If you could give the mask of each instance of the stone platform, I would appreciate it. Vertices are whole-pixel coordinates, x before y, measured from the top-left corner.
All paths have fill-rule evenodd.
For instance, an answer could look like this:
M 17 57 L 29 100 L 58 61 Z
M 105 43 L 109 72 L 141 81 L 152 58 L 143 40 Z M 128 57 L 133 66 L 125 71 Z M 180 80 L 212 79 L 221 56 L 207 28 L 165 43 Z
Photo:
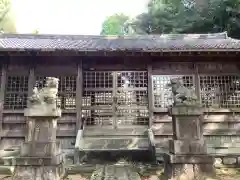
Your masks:
M 170 113 L 172 117 L 173 135 L 173 139 L 169 141 L 169 153 L 165 153 L 163 158 L 164 160 L 164 179 L 167 180 L 186 180 L 204 179 L 204 177 L 210 177 L 215 174 L 214 161 L 213 156 L 207 154 L 207 149 L 205 141 L 203 137 L 202 126 L 202 122 L 203 112 L 201 106 L 196 104 L 197 105 L 176 105 L 171 108 Z
M 63 174 L 63 171 L 64 169 L 62 164 L 58 166 L 40 166 L 42 167 L 36 166 L 17 166 L 15 171 L 17 172 L 11 177 L 15 180 L 33 180 L 37 179 L 46 180 L 50 180 L 61 179 L 60 174 Z
M 212 175 L 214 171 L 213 159 L 215 159 L 211 156 L 205 155 L 182 155 L 168 154 L 164 154 L 164 162 L 165 166 L 164 168 L 166 177 L 164 178 L 169 179 L 185 180 L 184 178 L 192 179 L 196 179 L 200 177 L 207 176 L 212 176 Z
M 33 95 L 28 98 L 29 102 L 29 107 L 24 110 L 24 116 L 27 117 L 27 128 L 26 141 L 22 144 L 19 157 L 15 157 L 14 162 L 16 166 L 14 174 L 11 180 L 59 180 L 64 173 L 63 162 L 63 153 L 61 152 L 61 148 L 60 143 L 56 141 L 57 124 L 57 120 L 61 115 L 61 110 L 56 105 L 57 96 L 58 90 L 58 83 L 59 79 L 52 77 L 47 77 L 45 86 L 40 90 L 35 87 L 33 91 Z

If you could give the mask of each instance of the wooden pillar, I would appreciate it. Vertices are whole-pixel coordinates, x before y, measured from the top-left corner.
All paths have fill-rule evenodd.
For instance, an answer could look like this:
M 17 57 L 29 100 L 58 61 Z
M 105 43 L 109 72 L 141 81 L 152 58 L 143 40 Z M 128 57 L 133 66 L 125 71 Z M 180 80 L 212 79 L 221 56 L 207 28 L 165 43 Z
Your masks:
M 194 78 L 195 88 L 196 94 L 197 96 L 199 101 L 201 101 L 201 94 L 199 93 L 201 93 L 200 89 L 200 85 L 199 74 L 198 67 L 196 63 L 194 63 Z
M 6 84 L 7 78 L 6 80 L 7 76 L 7 66 L 5 62 L 2 66 L 1 73 L 1 83 L 0 98 L 0 129 L 1 135 L 0 133 L 0 138 L 2 137 L 3 127 L 2 129 L 3 123 L 3 117 L 4 103 Z
M 117 72 L 114 72 L 113 75 L 113 103 L 112 107 L 113 117 L 113 128 L 116 129 L 117 127 Z
M 149 108 L 149 127 L 151 127 L 153 123 L 153 105 L 154 107 L 153 102 L 153 90 L 152 75 L 152 65 L 148 65 L 148 69 L 147 67 L 148 71 L 148 100 L 149 106 L 148 104 Z
M 30 65 L 29 67 L 28 82 L 28 97 L 30 97 L 32 95 L 34 86 L 35 84 L 35 69 L 33 61 L 36 60 L 32 58 L 35 58 L 34 53 L 33 56 L 28 57 L 28 61 Z M 25 140 L 26 142 L 28 137 L 26 134 L 25 136 Z M 29 107 L 29 101 L 27 101 L 27 107 Z
M 28 97 L 30 97 L 32 95 L 34 86 L 35 86 L 35 68 L 32 62 L 30 65 L 28 80 Z M 27 100 L 27 108 L 29 104 L 29 103 Z
M 77 143 L 79 143 L 78 141 L 80 141 L 78 137 L 80 137 L 78 133 L 78 132 L 84 125 L 82 119 L 82 103 L 83 85 L 83 71 L 82 60 L 79 60 L 81 61 L 77 63 L 77 76 L 76 99 L 76 111 L 77 115 L 76 122 L 76 140 L 77 142 L 76 142 L 75 146 L 76 146 Z M 75 147 L 75 151 L 74 149 L 74 164 L 79 164 L 80 162 L 80 154 L 79 149 Z
M 76 123 L 76 134 L 80 128 L 81 130 L 81 126 L 82 127 L 84 122 L 82 122 L 82 102 L 83 86 L 83 75 L 82 60 L 78 63 L 77 68 L 77 79 L 76 96 L 76 110 L 77 114 Z

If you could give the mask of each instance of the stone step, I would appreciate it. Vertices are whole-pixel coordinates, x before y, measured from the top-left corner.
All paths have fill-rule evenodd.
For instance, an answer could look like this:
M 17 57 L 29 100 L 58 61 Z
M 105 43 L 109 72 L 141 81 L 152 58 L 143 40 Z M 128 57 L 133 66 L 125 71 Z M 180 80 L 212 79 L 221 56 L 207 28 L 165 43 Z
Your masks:
M 118 150 L 116 151 L 123 150 L 148 150 L 149 146 L 149 142 L 148 138 L 140 137 L 136 136 L 122 137 L 108 137 L 102 136 L 104 137 L 84 137 L 80 140 L 79 145 L 78 147 L 79 151 L 113 151 Z
M 131 168 L 124 166 L 109 165 L 105 165 L 103 168 L 98 169 L 95 171 L 93 173 L 90 179 L 91 180 L 141 180 L 141 179 L 138 173 L 131 170 Z
M 232 147 L 226 148 L 228 147 L 224 148 L 214 148 L 210 147 L 210 149 L 208 146 L 207 151 L 207 153 L 214 155 L 215 154 L 239 154 L 240 152 L 240 147 Z

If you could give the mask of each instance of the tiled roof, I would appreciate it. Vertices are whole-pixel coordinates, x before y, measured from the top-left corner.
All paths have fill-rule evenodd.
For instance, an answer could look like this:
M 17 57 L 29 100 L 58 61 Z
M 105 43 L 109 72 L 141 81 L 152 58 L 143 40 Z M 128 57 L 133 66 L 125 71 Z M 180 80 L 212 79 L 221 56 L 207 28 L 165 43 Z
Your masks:
M 147 52 L 170 51 L 220 51 L 224 50 L 229 51 L 240 51 L 240 40 L 233 39 L 228 37 L 226 33 L 204 34 L 182 34 L 160 35 L 134 36 L 106 36 L 62 35 L 40 35 L 18 34 L 0 34 L 0 51 L 9 50 L 32 50 L 53 51 L 58 50 L 81 51 L 126 51 Z

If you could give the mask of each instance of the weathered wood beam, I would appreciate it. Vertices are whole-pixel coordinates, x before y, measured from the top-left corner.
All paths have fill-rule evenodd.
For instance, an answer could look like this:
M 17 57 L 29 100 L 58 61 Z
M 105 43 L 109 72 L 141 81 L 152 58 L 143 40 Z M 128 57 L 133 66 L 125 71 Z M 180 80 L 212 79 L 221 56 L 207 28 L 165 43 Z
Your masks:
M 76 93 L 76 110 L 77 114 L 76 123 L 76 137 L 78 132 L 78 131 L 83 128 L 84 124 L 84 122 L 82 120 L 82 103 L 83 85 L 83 67 L 82 60 L 80 60 L 77 64 L 77 76 Z M 74 154 L 74 162 L 75 164 L 79 164 L 79 152 L 75 147 Z M 77 139 L 76 140 L 77 142 Z
M 21 129 L 17 130 L 4 130 L 2 133 L 2 137 L 15 138 L 25 137 L 26 136 L 25 129 Z M 57 135 L 58 139 L 60 137 L 76 137 L 75 131 L 71 130 L 57 130 Z
M 2 66 L 1 73 L 1 83 L 0 98 L 0 132 L 4 131 L 3 130 L 2 128 L 3 124 L 3 117 L 4 103 L 6 83 L 7 79 L 6 80 L 7 66 L 5 62 Z M 2 136 L 2 133 L 1 134 Z
M 84 122 L 82 122 L 82 102 L 83 86 L 83 70 L 82 61 L 81 59 L 79 63 L 78 61 L 77 70 L 77 79 L 76 96 L 76 109 L 77 113 L 76 124 L 76 135 L 78 131 L 82 127 Z
M 194 72 L 195 70 L 194 75 L 194 82 L 196 87 L 195 88 L 196 94 L 198 98 L 199 101 L 201 101 L 201 93 L 200 95 L 201 92 L 200 87 L 199 72 L 198 68 L 197 63 L 194 63 Z
M 30 64 L 29 70 L 28 83 L 28 97 L 30 97 L 32 95 L 34 86 L 35 86 L 35 67 L 33 63 L 31 61 Z M 27 101 L 27 106 L 29 106 L 29 101 Z
M 152 65 L 148 65 L 148 94 L 149 110 L 149 127 L 151 127 L 153 123 L 153 109 L 154 107 L 153 102 L 154 104 L 153 99 L 153 90 L 152 75 Z

